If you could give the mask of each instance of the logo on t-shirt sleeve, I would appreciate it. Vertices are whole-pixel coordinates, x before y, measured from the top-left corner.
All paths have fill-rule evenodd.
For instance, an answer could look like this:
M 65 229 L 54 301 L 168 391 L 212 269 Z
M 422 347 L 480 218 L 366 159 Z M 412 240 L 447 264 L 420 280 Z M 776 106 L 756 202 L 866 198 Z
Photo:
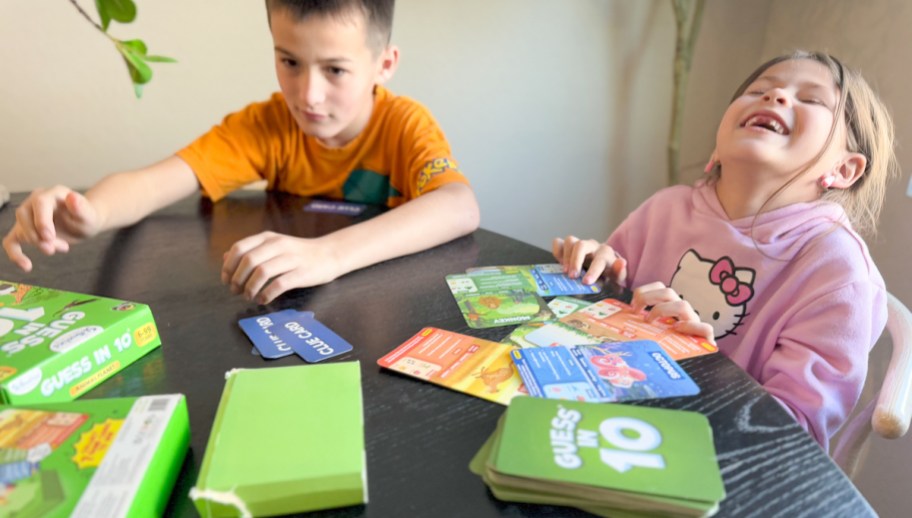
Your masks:
M 438 158 L 426 163 L 419 173 L 417 185 L 419 195 L 431 181 L 435 177 L 449 171 L 460 173 L 457 163 L 453 160 L 445 158 Z

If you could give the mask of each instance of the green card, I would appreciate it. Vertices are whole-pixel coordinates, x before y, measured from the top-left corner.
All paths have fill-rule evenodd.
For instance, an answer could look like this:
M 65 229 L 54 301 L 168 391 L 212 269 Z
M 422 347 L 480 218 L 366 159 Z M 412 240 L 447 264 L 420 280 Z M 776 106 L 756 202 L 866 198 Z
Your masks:
M 523 323 L 550 320 L 553 316 L 545 301 L 536 293 L 535 287 L 520 273 L 497 273 L 493 274 L 464 275 L 460 274 L 446 276 L 447 283 L 468 325 L 473 328 L 485 328 L 514 325 Z

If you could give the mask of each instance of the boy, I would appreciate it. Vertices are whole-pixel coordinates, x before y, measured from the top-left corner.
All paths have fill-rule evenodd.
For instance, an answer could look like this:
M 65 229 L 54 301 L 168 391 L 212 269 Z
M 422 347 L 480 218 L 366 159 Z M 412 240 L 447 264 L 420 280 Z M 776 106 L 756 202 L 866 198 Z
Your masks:
M 371 264 L 430 248 L 474 231 L 480 222 L 475 195 L 452 159 L 448 143 L 427 110 L 410 99 L 395 96 L 382 86 L 394 73 L 398 63 L 398 48 L 389 44 L 394 0 L 266 0 L 281 93 L 232 115 L 176 155 L 145 168 L 106 176 L 83 196 L 63 186 L 33 192 L 16 211 L 17 221 L 2 242 L 9 258 L 27 272 L 33 267 L 21 245 L 32 245 L 46 255 L 68 251 L 70 244 L 107 230 L 133 224 L 153 212 L 200 190 L 215 201 L 245 184 L 265 177 L 269 188 L 304 196 L 328 196 L 363 202 L 388 204 L 393 210 L 359 224 L 310 240 L 266 231 L 237 241 L 225 255 L 220 278 L 235 292 L 264 305 L 290 289 L 321 284 Z

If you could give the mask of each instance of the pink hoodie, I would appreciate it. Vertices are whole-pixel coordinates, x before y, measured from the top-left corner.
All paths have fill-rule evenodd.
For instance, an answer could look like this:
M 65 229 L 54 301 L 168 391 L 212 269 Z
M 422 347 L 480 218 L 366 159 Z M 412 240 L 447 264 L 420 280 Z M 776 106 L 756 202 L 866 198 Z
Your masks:
M 712 325 L 721 351 L 757 380 L 792 413 L 824 448 L 857 402 L 866 376 L 868 353 L 886 325 L 886 299 L 884 283 L 862 239 L 852 230 L 840 205 L 827 202 L 799 203 L 747 218 L 729 221 L 716 195 L 714 187 L 700 183 L 696 187 L 676 186 L 659 191 L 628 216 L 606 242 L 628 261 L 628 286 L 634 288 L 656 280 L 670 286 L 693 306 L 703 321 Z

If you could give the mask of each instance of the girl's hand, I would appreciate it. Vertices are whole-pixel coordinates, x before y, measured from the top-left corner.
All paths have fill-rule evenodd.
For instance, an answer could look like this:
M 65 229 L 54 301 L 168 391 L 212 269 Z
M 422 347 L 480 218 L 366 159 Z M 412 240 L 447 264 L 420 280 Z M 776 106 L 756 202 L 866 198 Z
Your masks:
M 699 315 L 694 311 L 693 307 L 672 289 L 667 287 L 662 282 L 655 282 L 635 288 L 631 304 L 634 310 L 639 311 L 651 307 L 646 316 L 646 321 L 650 322 L 669 317 L 677 319 L 673 327 L 675 331 L 700 337 L 715 345 L 714 332 L 712 326 L 701 321 Z
M 627 276 L 627 262 L 614 251 L 610 246 L 591 239 L 581 240 L 575 236 L 569 235 L 564 238 L 554 238 L 552 245 L 553 256 L 563 267 L 563 271 L 571 278 L 579 277 L 585 265 L 587 270 L 582 280 L 583 284 L 589 285 L 602 277 L 619 284 L 624 284 Z

